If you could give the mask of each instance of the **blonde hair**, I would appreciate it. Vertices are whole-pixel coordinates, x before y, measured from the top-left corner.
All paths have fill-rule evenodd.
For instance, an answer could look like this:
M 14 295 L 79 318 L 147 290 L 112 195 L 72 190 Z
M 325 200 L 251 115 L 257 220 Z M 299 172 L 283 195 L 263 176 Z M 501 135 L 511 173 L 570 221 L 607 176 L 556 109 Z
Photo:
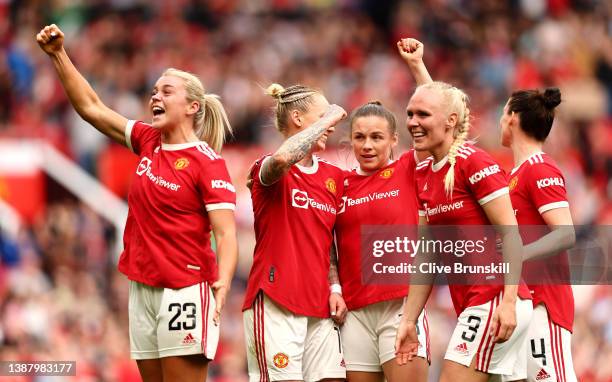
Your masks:
M 164 71 L 163 76 L 172 76 L 177 77 L 183 80 L 187 96 L 187 102 L 196 101 L 201 105 L 194 118 L 194 132 L 199 139 L 204 141 L 217 152 L 220 152 L 225 141 L 225 136 L 226 132 L 232 135 L 232 129 L 225 110 L 218 95 L 214 94 L 206 94 L 203 86 L 198 77 L 191 73 L 173 68 L 170 68 Z
M 265 91 L 266 94 L 271 96 L 276 99 L 277 103 L 275 109 L 275 126 L 279 132 L 284 133 L 288 127 L 288 116 L 291 110 L 297 110 L 306 113 L 314 101 L 313 95 L 321 93 L 319 91 L 302 85 L 293 85 L 286 88 L 279 84 L 273 82 Z
M 455 173 L 454 169 L 456 162 L 456 158 L 458 150 L 466 141 L 470 127 L 470 111 L 468 105 L 469 98 L 462 90 L 447 83 L 437 81 L 419 86 L 420 87 L 437 91 L 442 95 L 445 109 L 449 115 L 453 113 L 457 114 L 457 122 L 453 134 L 454 138 L 447 155 L 450 167 L 444 178 L 444 187 L 448 196 L 452 197 L 452 192 L 454 187 Z

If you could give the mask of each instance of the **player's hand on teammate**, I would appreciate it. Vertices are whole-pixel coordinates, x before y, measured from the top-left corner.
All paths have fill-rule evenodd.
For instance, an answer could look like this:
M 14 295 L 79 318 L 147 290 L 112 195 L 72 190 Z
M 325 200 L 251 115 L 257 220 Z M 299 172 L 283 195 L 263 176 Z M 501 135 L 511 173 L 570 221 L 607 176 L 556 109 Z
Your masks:
M 335 293 L 330 293 L 329 301 L 331 318 L 339 326 L 343 324 L 345 320 L 348 310 L 344 300 L 341 294 L 333 292 Z
M 215 313 L 213 317 L 213 321 L 217 327 L 220 323 L 221 311 L 225 303 L 226 297 L 229 290 L 229 287 L 225 281 L 221 280 L 217 280 L 217 281 L 213 283 L 211 287 L 215 300 L 216 305 L 215 309 Z
M 63 48 L 64 34 L 54 23 L 50 25 L 46 26 L 36 35 L 36 39 L 39 45 L 44 52 L 50 55 L 52 55 L 58 52 Z
M 402 58 L 409 64 L 414 63 L 418 63 L 422 61 L 424 52 L 424 45 L 419 41 L 413 38 L 403 38 L 397 42 L 398 51 Z
M 416 324 L 416 322 L 407 320 L 402 317 L 396 336 L 395 349 L 396 361 L 398 365 L 405 365 L 415 357 L 417 357 L 419 345 Z
M 500 343 L 509 339 L 517 325 L 516 316 L 516 310 L 515 303 L 502 300 L 502 301 L 496 309 L 493 315 L 490 330 L 490 335 L 495 336 L 495 342 Z

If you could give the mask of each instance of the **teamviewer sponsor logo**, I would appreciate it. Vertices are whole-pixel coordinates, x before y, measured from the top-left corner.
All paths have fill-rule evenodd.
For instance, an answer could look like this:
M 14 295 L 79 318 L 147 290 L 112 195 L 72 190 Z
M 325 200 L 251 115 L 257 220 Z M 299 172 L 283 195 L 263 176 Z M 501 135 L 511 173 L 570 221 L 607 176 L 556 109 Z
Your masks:
M 440 213 L 445 213 L 457 210 L 463 208 L 463 205 L 464 201 L 457 201 L 457 202 L 449 204 L 436 205 L 435 207 L 431 208 L 429 208 L 427 204 L 425 204 L 426 212 L 427 212 L 427 216 L 431 216 L 436 215 Z
M 333 206 L 326 203 L 323 203 L 316 201 L 308 196 L 307 192 L 296 189 L 292 189 L 292 206 L 298 208 L 304 209 L 308 209 L 311 207 L 329 213 L 336 214 L 336 210 Z
M 211 180 L 211 185 L 213 189 L 226 189 L 231 192 L 235 193 L 236 191 L 234 186 L 230 183 L 224 180 Z
M 485 168 L 475 173 L 471 176 L 469 177 L 469 181 L 472 185 L 477 183 L 481 180 L 489 176 L 500 172 L 500 168 L 499 165 L 492 165 L 490 166 Z
M 539 189 L 551 186 L 557 186 L 564 187 L 564 183 L 562 178 L 556 177 L 552 177 L 554 178 L 546 178 L 538 180 L 537 181 L 537 185 L 538 189 Z
M 137 168 L 136 173 L 140 176 L 142 176 L 150 167 L 152 162 L 149 158 L 145 157 L 143 157 L 140 162 Z
M 347 201 L 348 197 L 346 196 L 342 196 L 342 200 L 340 206 L 339 205 L 340 210 L 339 210 L 338 214 L 341 214 L 345 212 L 346 210 Z
M 309 198 L 307 193 L 303 191 L 295 189 L 292 189 L 292 206 L 295 207 L 299 208 L 308 209 L 308 202 Z
M 144 175 L 152 182 L 157 185 L 173 191 L 178 191 L 180 185 L 169 181 L 165 179 L 161 176 L 157 176 L 152 173 L 151 169 L 151 165 L 152 161 L 147 157 L 143 157 L 140 162 L 136 170 L 137 175 L 141 176 Z

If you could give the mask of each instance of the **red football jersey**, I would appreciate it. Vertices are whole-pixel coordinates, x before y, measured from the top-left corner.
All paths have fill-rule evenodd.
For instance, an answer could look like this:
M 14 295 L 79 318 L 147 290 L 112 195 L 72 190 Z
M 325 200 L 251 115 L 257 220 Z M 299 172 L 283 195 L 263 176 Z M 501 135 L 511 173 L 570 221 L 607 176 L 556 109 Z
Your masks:
M 458 148 L 456 159 L 454 187 L 452 191 L 452 199 L 447 194 L 444 188 L 444 179 L 450 167 L 446 157 L 438 163 L 434 163 L 430 157 L 416 166 L 416 183 L 419 206 L 419 215 L 426 217 L 429 225 L 459 226 L 464 225 L 490 225 L 489 220 L 481 206 L 494 199 L 509 192 L 506 176 L 500 166 L 484 151 L 467 143 Z M 450 284 L 449 288 L 457 316 L 467 307 L 479 305 L 491 300 L 503 290 L 503 285 L 462 285 Z M 521 283 L 519 290 L 519 296 L 526 299 L 530 299 L 530 294 L 525 284 Z
M 339 274 L 345 302 L 350 310 L 358 309 L 367 305 L 405 296 L 408 290 L 408 286 L 376 285 L 363 285 L 362 280 L 361 245 L 361 233 L 362 225 L 418 225 L 417 201 L 413 185 L 416 162 L 413 149 L 402 155 L 398 160 L 369 175 L 364 174 L 358 169 L 346 173 L 344 193 L 335 228 L 339 260 Z
M 129 212 L 124 234 L 124 250 L 119 261 L 119 270 L 133 280 L 155 287 L 180 288 L 204 281 L 213 282 L 217 279 L 216 256 L 210 245 L 210 223 L 207 211 L 235 208 L 235 189 L 231 182 L 224 160 L 204 142 L 193 142 L 181 144 L 162 144 L 160 131 L 143 122 L 129 121 L 125 132 L 127 146 L 141 158 L 133 177 L 128 197 Z
M 258 292 L 262 290 L 274 301 L 294 313 L 300 315 L 316 317 L 329 317 L 329 289 L 328 278 L 333 228 L 343 189 L 343 170 L 313 155 L 313 164 L 310 168 L 295 165 L 273 185 L 263 185 L 259 176 L 262 162 L 265 157 L 256 162 L 252 170 L 253 185 L 251 191 L 255 221 L 256 242 L 253 263 L 249 277 L 243 310 L 250 308 Z
M 513 206 L 519 225 L 547 226 L 541 214 L 555 208 L 569 207 L 566 195 L 565 180 L 562 174 L 552 159 L 546 153 L 536 153 L 511 172 L 510 179 L 510 194 Z M 532 285 L 533 279 L 548 280 L 569 280 L 568 253 L 564 252 L 555 257 L 554 265 L 550 266 L 550 259 L 524 262 L 523 271 L 527 276 L 528 286 L 532 293 L 534 306 L 540 303 L 545 304 L 551 320 L 561 326 L 572 332 L 574 314 L 574 301 L 571 286 L 566 284 L 560 285 L 549 284 L 543 285 Z M 536 237 L 529 237 L 528 233 L 523 231 L 523 240 L 525 244 L 537 239 L 543 234 L 543 230 L 537 229 Z M 547 261 L 549 266 L 542 266 L 541 261 Z M 526 231 L 533 231 L 527 227 Z M 529 275 L 538 275 L 535 278 Z

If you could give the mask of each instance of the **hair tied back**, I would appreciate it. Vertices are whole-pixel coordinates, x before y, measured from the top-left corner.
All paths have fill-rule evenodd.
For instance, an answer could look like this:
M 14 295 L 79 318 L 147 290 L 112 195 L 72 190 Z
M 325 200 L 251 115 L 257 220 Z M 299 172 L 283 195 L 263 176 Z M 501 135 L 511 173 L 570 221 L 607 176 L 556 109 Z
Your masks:
M 559 105 L 561 102 L 561 93 L 559 89 L 557 88 L 548 88 L 544 91 L 543 96 L 543 98 L 544 104 L 547 109 L 552 109 Z

